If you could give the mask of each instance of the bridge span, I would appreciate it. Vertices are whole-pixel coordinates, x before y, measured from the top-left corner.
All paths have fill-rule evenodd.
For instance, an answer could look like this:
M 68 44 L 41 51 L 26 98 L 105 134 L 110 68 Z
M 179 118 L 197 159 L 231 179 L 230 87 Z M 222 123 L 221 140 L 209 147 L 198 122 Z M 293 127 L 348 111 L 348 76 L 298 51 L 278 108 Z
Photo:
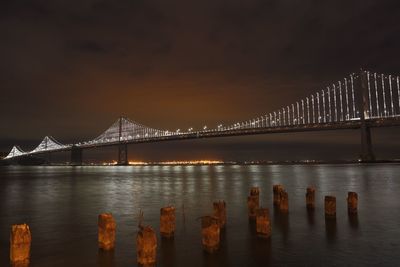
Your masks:
M 18 146 L 14 146 L 4 160 L 15 161 L 21 158 L 66 151 L 71 151 L 70 165 L 81 165 L 83 155 L 82 151 L 86 149 L 113 146 L 118 147 L 118 164 L 123 165 L 128 164 L 128 145 L 131 144 L 180 140 L 264 134 L 354 129 L 360 130 L 361 148 L 361 161 L 371 161 L 375 159 L 372 149 L 371 134 L 370 128 L 400 126 L 400 87 L 399 76 L 372 73 L 368 71 L 361 71 L 357 74 L 351 74 L 347 77 L 321 90 L 285 107 L 246 121 L 237 122 L 229 125 L 222 125 L 209 129 L 205 128 L 199 131 L 194 131 L 190 128 L 186 131 L 174 131 L 162 130 L 148 127 L 124 117 L 121 117 L 105 131 L 95 139 L 74 144 L 62 144 L 50 136 L 46 136 L 38 146 L 31 151 L 24 151 Z

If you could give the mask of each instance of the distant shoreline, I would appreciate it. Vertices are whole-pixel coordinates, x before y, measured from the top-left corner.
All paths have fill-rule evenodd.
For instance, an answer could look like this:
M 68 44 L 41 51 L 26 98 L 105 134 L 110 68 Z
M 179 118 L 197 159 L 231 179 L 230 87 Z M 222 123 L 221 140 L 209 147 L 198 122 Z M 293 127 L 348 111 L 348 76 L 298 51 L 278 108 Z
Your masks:
M 133 163 L 126 165 L 118 165 L 114 163 L 85 163 L 78 166 L 220 166 L 243 165 L 321 165 L 332 164 L 336 165 L 349 164 L 385 164 L 389 163 L 398 164 L 400 163 L 400 159 L 391 159 L 389 160 L 361 161 L 359 160 L 313 160 L 289 161 L 225 161 L 227 162 L 219 161 L 209 162 L 201 161 L 197 162 L 191 161 L 186 162 L 182 161 L 176 162 L 145 162 Z M 74 166 L 67 164 L 10 164 L 8 162 L 0 160 L 0 166 L 13 166 L 11 165 L 20 166 Z

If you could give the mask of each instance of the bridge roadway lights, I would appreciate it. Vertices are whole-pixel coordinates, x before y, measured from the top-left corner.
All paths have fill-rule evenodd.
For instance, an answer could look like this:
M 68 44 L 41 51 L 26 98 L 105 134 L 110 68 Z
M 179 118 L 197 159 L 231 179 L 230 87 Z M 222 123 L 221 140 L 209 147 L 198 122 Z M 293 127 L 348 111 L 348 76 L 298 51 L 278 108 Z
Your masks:
M 76 147 L 77 146 L 72 146 L 71 151 L 71 156 L 70 165 L 75 166 L 81 166 L 82 164 L 82 148 Z
M 127 144 L 120 144 L 118 147 L 118 160 L 117 165 L 127 165 L 129 164 L 128 159 L 128 148 Z

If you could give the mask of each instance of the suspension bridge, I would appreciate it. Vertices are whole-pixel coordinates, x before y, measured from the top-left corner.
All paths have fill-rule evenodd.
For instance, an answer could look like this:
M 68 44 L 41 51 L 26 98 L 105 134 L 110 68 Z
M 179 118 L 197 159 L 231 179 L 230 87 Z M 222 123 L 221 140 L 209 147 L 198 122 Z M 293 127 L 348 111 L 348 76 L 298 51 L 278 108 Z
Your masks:
M 63 144 L 50 136 L 46 136 L 38 146 L 31 151 L 24 151 L 18 146 L 14 146 L 4 160 L 13 161 L 25 157 L 67 151 L 71 152 L 70 165 L 82 165 L 83 150 L 93 148 L 109 146 L 114 146 L 118 148 L 118 164 L 123 165 L 128 164 L 128 144 L 176 140 L 223 137 L 246 135 L 314 131 L 354 129 L 360 130 L 361 148 L 361 161 L 371 161 L 375 159 L 372 149 L 371 134 L 371 128 L 380 127 L 400 126 L 400 87 L 399 76 L 374 73 L 362 70 L 358 73 L 353 73 L 338 81 L 291 104 L 249 120 L 237 122 L 229 125 L 219 125 L 214 128 L 193 131 L 193 129 L 172 131 L 151 128 L 124 117 L 120 118 L 100 135 L 92 140 L 71 144 Z

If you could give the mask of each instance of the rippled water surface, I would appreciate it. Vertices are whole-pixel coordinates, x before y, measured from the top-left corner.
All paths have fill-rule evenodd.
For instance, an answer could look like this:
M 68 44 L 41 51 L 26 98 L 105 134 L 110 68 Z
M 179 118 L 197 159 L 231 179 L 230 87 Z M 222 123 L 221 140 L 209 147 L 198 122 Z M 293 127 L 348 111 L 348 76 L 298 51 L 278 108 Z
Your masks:
M 363 266 L 400 266 L 400 165 L 323 165 L 307 166 L 303 165 L 243 166 L 143 166 L 115 167 L 0 167 L 0 266 L 8 266 L 9 240 L 10 225 L 17 223 L 29 223 L 33 235 L 31 266 L 136 266 L 135 238 L 137 230 L 139 209 L 144 210 L 144 223 L 154 227 L 158 234 L 159 224 L 159 209 L 171 203 L 177 207 L 177 228 L 174 240 L 169 241 L 158 239 L 158 266 L 265 266 L 269 265 L 328 266 L 340 265 Z M 212 202 L 219 199 L 226 200 L 228 214 L 227 227 L 221 236 L 221 247 L 217 254 L 210 255 L 203 252 L 201 244 L 201 229 L 198 217 L 212 213 Z M 262 206 L 269 208 L 272 224 L 272 236 L 270 240 L 259 239 L 254 233 L 253 226 L 248 220 L 246 199 L 251 186 L 259 186 L 261 190 L 260 200 Z M 97 215 L 103 212 L 112 212 L 117 222 L 117 236 L 115 252 L 106 254 L 97 250 Z M 286 217 L 273 210 L 272 202 L 272 184 L 282 183 L 289 194 L 289 213 Z M 322 198 L 328 194 L 335 195 L 337 199 L 337 222 L 325 223 Z M 347 191 L 356 191 L 359 195 L 359 213 L 357 218 L 348 218 L 346 206 Z M 310 184 L 316 187 L 316 210 L 312 215 L 305 209 L 305 190 Z

